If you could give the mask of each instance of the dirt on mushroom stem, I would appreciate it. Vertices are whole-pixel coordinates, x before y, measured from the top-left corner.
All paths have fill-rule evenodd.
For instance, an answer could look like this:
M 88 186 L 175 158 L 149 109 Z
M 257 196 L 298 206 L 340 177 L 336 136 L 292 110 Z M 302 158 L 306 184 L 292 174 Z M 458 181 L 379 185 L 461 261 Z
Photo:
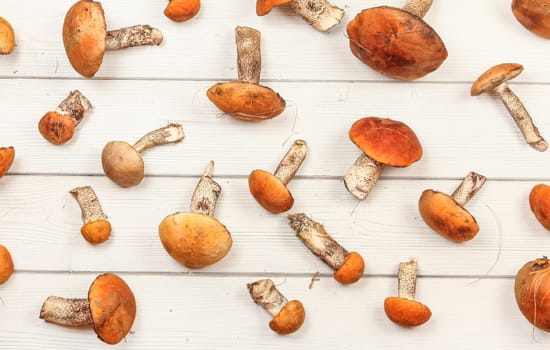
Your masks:
M 326 0 L 292 0 L 289 4 L 293 11 L 302 17 L 307 22 L 317 30 L 323 32 L 329 31 L 330 29 L 339 24 L 345 13 L 344 10 L 332 4 Z
M 238 79 L 240 81 L 247 82 L 255 84 L 259 84 L 261 73 L 261 32 L 250 27 L 238 26 L 235 29 L 235 36 L 237 51 Z
M 162 34 L 159 30 L 148 25 L 134 25 L 136 26 L 127 27 L 115 30 L 107 31 L 105 39 L 105 50 L 117 50 L 131 47 L 147 45 L 160 45 L 163 40 Z
M 84 223 L 91 222 L 97 220 L 107 220 L 107 217 L 103 211 L 100 203 L 93 189 L 89 186 L 73 188 L 70 192 L 77 201 L 80 207 L 82 212 L 82 216 Z
M 284 305 L 288 303 L 287 299 L 276 287 L 271 279 L 264 279 L 252 283 L 246 284 L 250 295 L 256 304 L 258 304 L 272 316 L 274 316 L 278 314 Z
M 214 215 L 216 204 L 222 190 L 222 188 L 217 182 L 212 179 L 212 175 L 214 166 L 214 162 L 210 161 L 196 187 L 192 197 L 190 211 L 207 215 L 212 216 Z
M 451 196 L 460 206 L 464 207 L 475 194 L 482 188 L 486 181 L 486 177 L 480 174 L 474 172 L 470 172 L 466 176 L 461 183 L 455 190 Z
M 62 115 L 70 115 L 77 126 L 83 118 L 86 112 L 88 112 L 92 107 L 90 101 L 78 90 L 72 90 L 69 94 L 58 106 L 55 111 L 56 112 Z
M 294 177 L 297 171 L 305 159 L 307 155 L 307 145 L 306 141 L 302 140 L 296 140 L 280 162 L 277 168 L 273 174 L 276 177 L 285 185 L 289 183 Z

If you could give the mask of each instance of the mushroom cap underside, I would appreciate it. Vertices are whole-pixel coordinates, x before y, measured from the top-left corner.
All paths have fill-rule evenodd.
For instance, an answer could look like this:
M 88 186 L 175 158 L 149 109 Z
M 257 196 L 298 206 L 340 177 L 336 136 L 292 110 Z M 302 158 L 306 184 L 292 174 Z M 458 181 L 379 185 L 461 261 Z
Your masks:
M 548 9 L 550 6 L 550 0 L 513 0 L 512 5 L 512 11 L 516 19 L 528 30 L 544 38 L 550 38 L 550 13 Z
M 504 63 L 493 66 L 480 75 L 473 83 L 471 89 L 471 96 L 476 96 L 486 92 L 490 92 L 496 88 L 499 85 L 518 76 L 523 70 L 523 66 L 521 64 L 513 63 Z
M 292 208 L 294 202 L 294 198 L 283 182 L 278 178 L 266 171 L 262 170 L 253 170 L 249 176 L 248 181 L 249 189 L 252 195 L 261 206 L 270 212 L 275 214 L 285 212 Z
M 427 306 L 417 301 L 398 297 L 389 297 L 384 300 L 384 310 L 388 318 L 392 321 L 402 326 L 409 327 L 418 326 L 428 321 L 431 317 L 431 311 Z
M 263 16 L 269 13 L 273 7 L 274 7 L 291 2 L 291 0 L 257 0 L 256 5 L 256 14 L 259 16 Z
M 15 36 L 14 31 L 12 27 L 8 21 L 1 17 L 0 18 L 0 55 L 10 54 L 14 50 L 15 46 Z
M 106 176 L 121 187 L 129 187 L 137 185 L 141 182 L 144 176 L 144 163 L 140 153 L 135 150 L 131 145 L 123 141 L 110 141 L 104 147 L 102 153 L 102 166 Z
M 343 264 L 341 265 L 339 269 L 334 272 L 333 277 L 339 282 L 343 284 L 350 284 L 358 281 L 363 275 L 365 267 L 364 261 L 360 254 L 356 252 L 350 252 L 346 257 Z
M 538 184 L 532 188 L 529 196 L 529 200 L 530 208 L 534 214 L 536 218 L 546 229 L 550 230 L 550 186 L 543 184 Z
M 270 322 L 269 327 L 275 332 L 283 335 L 292 333 L 296 331 L 301 327 L 304 322 L 305 318 L 305 310 L 302 303 L 297 300 L 292 300 L 285 304 L 281 309 L 278 314 L 276 314 Z
M 0 178 L 4 176 L 7 173 L 11 166 L 14 160 L 15 155 L 15 151 L 13 147 L 9 146 L 10 147 L 0 147 Z

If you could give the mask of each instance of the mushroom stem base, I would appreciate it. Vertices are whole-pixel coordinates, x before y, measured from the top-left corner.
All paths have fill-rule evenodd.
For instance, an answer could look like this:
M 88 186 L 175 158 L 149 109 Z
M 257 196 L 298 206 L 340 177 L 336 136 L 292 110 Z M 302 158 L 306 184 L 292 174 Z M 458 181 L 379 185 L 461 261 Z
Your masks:
M 87 299 L 78 299 L 64 298 L 56 296 L 49 296 L 44 302 L 41 309 L 39 318 L 46 320 L 45 321 L 65 326 L 88 326 L 94 324 L 90 313 L 90 306 Z
M 339 24 L 344 14 L 344 10 L 331 4 L 328 0 L 292 0 L 290 5 L 294 12 L 298 14 L 311 25 L 316 29 L 323 32 L 327 31 L 338 24 Z
M 486 177 L 482 175 L 478 174 L 474 172 L 470 172 L 464 179 L 461 183 L 455 190 L 451 196 L 461 207 L 464 207 L 469 200 L 480 190 L 486 181 Z
M 377 182 L 384 168 L 384 165 L 372 159 L 363 153 L 353 164 L 344 177 L 344 182 L 346 187 L 350 193 L 360 200 L 364 200 Z
M 288 302 L 286 298 L 276 287 L 271 279 L 264 279 L 248 284 L 247 285 L 250 295 L 256 304 L 260 305 L 263 308 L 271 315 L 273 316 L 277 315 L 280 311 Z
M 273 175 L 279 179 L 284 185 L 288 184 L 295 174 L 305 159 L 307 152 L 307 146 L 306 141 L 302 140 L 296 140 L 292 146 L 283 158 L 279 164 L 276 170 Z
M 105 42 L 106 46 L 106 50 L 116 50 L 130 47 L 148 45 L 159 45 L 163 40 L 163 36 L 159 30 L 148 25 L 137 25 L 135 26 L 127 27 L 115 30 L 109 31 L 106 34 Z

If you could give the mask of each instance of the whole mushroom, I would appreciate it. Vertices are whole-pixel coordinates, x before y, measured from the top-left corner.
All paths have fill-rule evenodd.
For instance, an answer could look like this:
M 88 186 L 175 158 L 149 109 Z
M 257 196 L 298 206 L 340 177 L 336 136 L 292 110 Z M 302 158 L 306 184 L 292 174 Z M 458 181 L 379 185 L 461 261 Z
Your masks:
M 90 244 L 98 244 L 103 242 L 110 238 L 112 228 L 111 225 L 103 211 L 100 203 L 94 191 L 91 186 L 85 186 L 72 189 L 70 192 L 77 201 L 81 209 L 83 222 L 84 222 L 81 228 L 81 234 Z
M 8 249 L 4 246 L 0 244 L 0 285 L 5 283 L 10 278 L 14 271 L 14 266 L 12 258 L 10 253 Z
M 547 332 L 550 332 L 550 298 L 548 297 L 550 292 L 550 262 L 547 257 L 543 257 L 527 262 L 516 274 L 514 287 L 515 297 L 518 307 L 527 320 L 534 326 Z
M 199 12 L 201 4 L 199 0 L 170 0 L 164 11 L 165 16 L 173 21 L 178 22 L 184 22 L 192 18 Z
M 15 47 L 15 36 L 13 28 L 7 20 L 1 17 L 0 18 L 0 55 L 4 55 L 12 53 Z
M 15 151 L 13 147 L 9 146 L 10 147 L 0 147 L 0 178 L 7 174 L 7 173 L 11 166 L 14 160 L 15 155 Z
M 550 0 L 512 0 L 512 11 L 516 19 L 528 30 L 544 38 L 550 39 L 550 13 L 548 9 L 550 6 Z

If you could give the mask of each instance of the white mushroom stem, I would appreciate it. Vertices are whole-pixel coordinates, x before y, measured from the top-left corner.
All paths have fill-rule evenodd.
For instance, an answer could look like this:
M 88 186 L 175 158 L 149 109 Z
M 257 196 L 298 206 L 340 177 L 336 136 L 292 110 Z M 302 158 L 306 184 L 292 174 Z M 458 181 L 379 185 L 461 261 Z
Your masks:
M 259 305 L 271 315 L 273 316 L 277 315 L 280 311 L 288 302 L 284 295 L 278 290 L 271 279 L 264 279 L 248 284 L 247 285 L 250 295 L 255 303 Z
M 348 254 L 348 251 L 332 238 L 325 230 L 322 225 L 312 220 L 303 213 L 294 214 L 288 215 L 288 219 L 291 227 L 295 230 L 297 236 L 311 251 L 328 265 L 335 270 L 338 270 L 344 262 Z
M 415 259 L 411 259 L 410 261 L 406 262 L 402 262 L 399 264 L 398 277 L 398 296 L 405 299 L 414 300 L 415 296 L 416 285 L 417 269 L 417 264 Z
M 469 200 L 479 191 L 486 181 L 486 177 L 483 176 L 474 172 L 470 172 L 463 180 L 459 186 L 455 190 L 451 196 L 461 207 L 464 207 Z
M 102 209 L 99 201 L 93 189 L 89 186 L 85 186 L 83 187 L 78 187 L 71 190 L 70 192 L 77 201 L 81 209 L 82 213 L 82 219 L 84 224 L 98 220 L 107 220 L 107 217 L 104 213 Z
M 324 32 L 339 24 L 344 15 L 344 10 L 332 4 L 326 0 L 292 0 L 289 4 L 295 13 L 299 15 L 317 30 Z
M 148 25 L 138 25 L 110 31 L 107 31 L 105 40 L 106 50 L 116 50 L 130 47 L 148 45 L 159 45 L 163 40 L 163 36 L 159 30 Z
M 238 80 L 240 81 L 258 84 L 260 80 L 261 68 L 261 45 L 260 47 L 261 34 L 259 31 L 249 27 L 237 26 L 235 29 L 235 35 L 237 51 L 238 75 Z
M 350 193 L 360 200 L 364 200 L 377 182 L 385 166 L 385 165 L 374 160 L 363 153 L 353 164 L 344 177 L 344 182 L 346 187 Z
M 87 299 L 82 299 L 66 298 L 55 296 L 49 296 L 44 302 L 40 311 L 39 317 L 50 323 L 66 326 L 88 326 L 94 324 L 90 313 L 90 306 Z
M 273 175 L 286 185 L 290 182 L 305 159 L 307 154 L 307 145 L 306 141 L 302 140 L 296 140 L 279 164 L 276 170 Z
M 171 143 L 175 143 L 181 141 L 184 137 L 183 127 L 179 124 L 170 124 L 165 127 L 160 128 L 149 133 L 144 136 L 133 145 L 133 147 L 138 153 L 142 153 L 145 150 L 151 147 Z
M 432 4 L 433 0 L 407 0 L 402 9 L 422 19 L 429 10 Z
M 508 110 L 521 131 L 527 143 L 537 150 L 543 152 L 548 148 L 548 144 L 542 137 L 525 107 L 520 100 L 510 88 L 507 83 L 502 83 L 495 88 L 495 91 L 498 95 Z
M 191 200 L 191 212 L 202 213 L 213 217 L 218 198 L 222 189 L 218 183 L 212 179 L 212 174 L 214 165 L 214 161 L 210 161 L 196 187 Z
M 59 114 L 64 115 L 70 115 L 74 121 L 76 127 L 83 118 L 86 112 L 87 112 L 92 108 L 91 104 L 88 99 L 77 90 L 75 90 L 70 92 L 68 96 L 59 104 L 55 111 Z

